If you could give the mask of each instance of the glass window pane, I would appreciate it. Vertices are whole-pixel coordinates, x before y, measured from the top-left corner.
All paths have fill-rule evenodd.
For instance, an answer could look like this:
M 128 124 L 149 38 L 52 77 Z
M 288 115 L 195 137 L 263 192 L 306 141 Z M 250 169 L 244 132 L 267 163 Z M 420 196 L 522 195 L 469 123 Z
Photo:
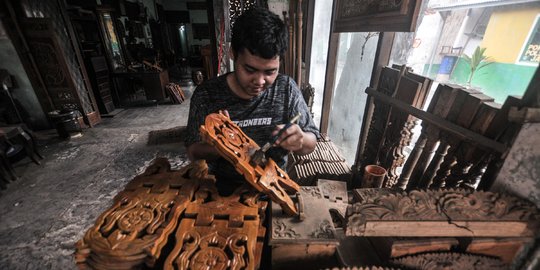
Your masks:
M 341 151 L 350 165 L 354 163 L 362 122 L 363 115 L 367 97 L 365 90 L 369 85 L 371 77 L 378 40 L 378 33 L 365 33 L 340 33 L 340 39 L 336 67 L 336 82 L 334 86 L 332 103 L 329 122 L 329 129 L 328 134 L 332 140 Z

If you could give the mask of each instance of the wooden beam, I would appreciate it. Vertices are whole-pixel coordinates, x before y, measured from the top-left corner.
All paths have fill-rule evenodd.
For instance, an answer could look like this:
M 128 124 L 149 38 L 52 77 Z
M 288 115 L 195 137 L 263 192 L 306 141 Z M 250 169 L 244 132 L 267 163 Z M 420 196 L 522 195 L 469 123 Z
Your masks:
M 503 144 L 465 128 L 455 124 L 445 119 L 433 114 L 424 111 L 407 104 L 406 103 L 380 93 L 373 89 L 368 87 L 366 90 L 367 94 L 383 102 L 391 105 L 396 108 L 419 118 L 443 130 L 448 132 L 457 137 L 463 140 L 478 144 L 478 146 L 485 148 L 489 150 L 494 150 L 500 153 L 505 153 L 509 147 Z

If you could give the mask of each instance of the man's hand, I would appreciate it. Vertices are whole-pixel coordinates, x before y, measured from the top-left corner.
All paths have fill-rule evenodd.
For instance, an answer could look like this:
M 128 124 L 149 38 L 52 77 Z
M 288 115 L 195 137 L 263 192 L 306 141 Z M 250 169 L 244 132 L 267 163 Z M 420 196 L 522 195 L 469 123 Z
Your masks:
M 198 142 L 191 145 L 187 148 L 187 153 L 188 157 L 191 161 L 200 160 L 198 159 L 214 160 L 221 156 L 219 154 L 217 151 L 213 146 L 203 142 Z
M 291 151 L 297 154 L 308 154 L 312 152 L 315 148 L 316 138 L 314 134 L 310 132 L 305 132 L 301 129 L 299 125 L 293 124 L 281 134 L 281 135 L 276 141 L 274 145 L 279 146 L 289 151 Z M 286 125 L 282 124 L 281 125 L 277 125 L 275 130 L 273 131 L 272 135 L 275 136 L 278 134 L 279 130 Z

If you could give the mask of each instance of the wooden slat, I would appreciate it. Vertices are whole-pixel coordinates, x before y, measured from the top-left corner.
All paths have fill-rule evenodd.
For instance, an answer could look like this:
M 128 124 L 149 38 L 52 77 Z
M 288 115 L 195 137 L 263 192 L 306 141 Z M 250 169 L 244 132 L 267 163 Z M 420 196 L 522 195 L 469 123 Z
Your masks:
M 498 152 L 503 153 L 507 151 L 507 147 L 503 144 L 467 129 L 459 126 L 440 117 L 426 112 L 409 105 L 401 101 L 393 99 L 390 97 L 380 93 L 373 89 L 367 87 L 366 93 L 387 104 L 391 104 L 397 108 L 426 121 L 433 125 L 458 137 L 464 140 L 477 144 L 482 147 L 494 150 Z

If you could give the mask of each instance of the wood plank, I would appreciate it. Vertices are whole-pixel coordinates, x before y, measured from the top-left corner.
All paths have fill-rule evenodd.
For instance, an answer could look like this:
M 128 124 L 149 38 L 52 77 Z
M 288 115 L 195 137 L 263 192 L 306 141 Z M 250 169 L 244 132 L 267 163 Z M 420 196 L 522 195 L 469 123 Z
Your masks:
M 401 101 L 393 99 L 370 88 L 366 88 L 366 93 L 373 96 L 377 99 L 387 104 L 391 104 L 397 108 L 417 117 L 429 123 L 462 139 L 476 144 L 482 147 L 502 153 L 507 152 L 507 147 L 503 144 L 472 131 L 457 125 L 440 117 L 413 107 Z

